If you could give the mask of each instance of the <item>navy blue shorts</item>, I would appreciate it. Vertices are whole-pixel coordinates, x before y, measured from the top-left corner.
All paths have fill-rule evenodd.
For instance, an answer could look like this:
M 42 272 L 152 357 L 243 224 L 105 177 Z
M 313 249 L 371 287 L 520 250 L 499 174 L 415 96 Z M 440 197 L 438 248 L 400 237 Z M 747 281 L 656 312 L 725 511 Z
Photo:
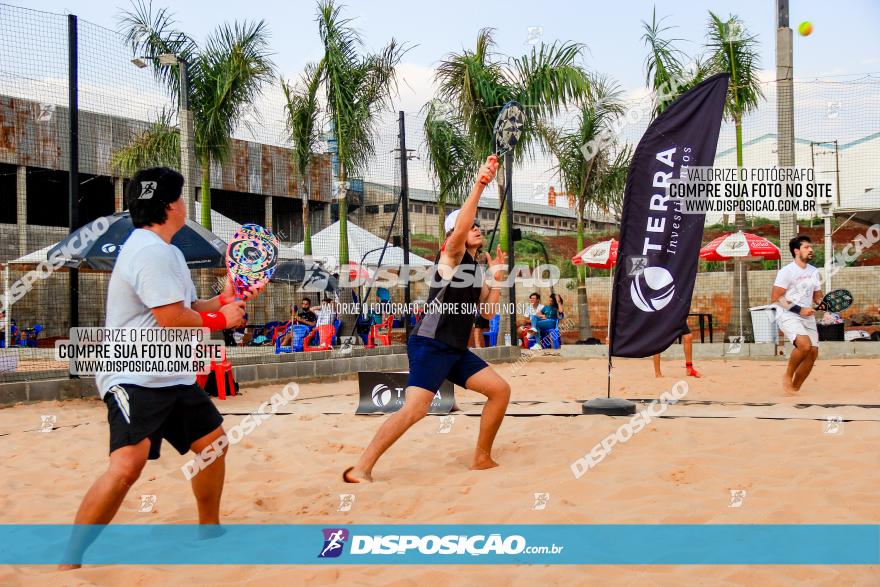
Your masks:
M 468 379 L 475 374 L 488 366 L 486 362 L 468 349 L 460 350 L 434 339 L 413 334 L 408 340 L 407 351 L 409 362 L 409 374 L 407 386 L 415 386 L 435 392 L 439 389 L 445 379 L 455 384 L 465 388 Z

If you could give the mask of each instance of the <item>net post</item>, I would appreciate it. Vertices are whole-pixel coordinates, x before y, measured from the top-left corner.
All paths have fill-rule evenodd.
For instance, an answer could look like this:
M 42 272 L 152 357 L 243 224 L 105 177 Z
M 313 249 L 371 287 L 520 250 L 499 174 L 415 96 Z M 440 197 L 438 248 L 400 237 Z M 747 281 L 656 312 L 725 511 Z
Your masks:
M 399 114 L 399 133 L 400 163 L 401 183 L 400 204 L 402 208 L 402 234 L 403 262 L 409 276 L 410 248 L 409 205 L 407 155 L 405 136 L 405 113 L 401 110 Z M 409 316 L 411 300 L 411 287 L 409 278 L 406 279 L 404 293 L 404 303 L 405 307 L 404 322 L 406 336 L 408 340 L 411 330 L 411 326 Z
M 69 14 L 68 19 L 68 91 L 69 135 L 69 228 L 70 234 L 79 227 L 79 211 L 78 207 L 79 193 L 79 151 L 78 98 L 78 30 L 77 15 Z M 78 326 L 79 316 L 78 308 L 79 294 L 78 290 L 79 280 L 78 270 L 70 267 L 68 285 L 69 309 L 69 327 L 74 328 Z M 77 378 L 72 374 L 70 378 Z

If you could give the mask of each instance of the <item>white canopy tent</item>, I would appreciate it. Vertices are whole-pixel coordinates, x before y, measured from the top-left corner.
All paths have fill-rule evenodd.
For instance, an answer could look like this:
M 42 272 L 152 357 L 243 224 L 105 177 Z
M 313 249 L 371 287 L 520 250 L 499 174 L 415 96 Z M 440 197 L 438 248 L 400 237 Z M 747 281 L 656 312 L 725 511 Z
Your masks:
M 382 248 L 385 243 L 383 239 L 360 227 L 349 220 L 347 224 L 350 261 L 356 263 L 367 266 L 376 267 L 382 254 Z M 319 262 L 323 262 L 325 269 L 331 271 L 338 268 L 338 257 L 340 224 L 338 221 L 311 236 L 312 246 L 312 257 Z M 389 244 L 382 257 L 382 265 L 393 266 L 403 265 L 403 249 Z M 432 266 L 433 262 L 410 252 L 409 257 L 410 266 Z M 300 243 L 289 249 L 294 256 L 300 258 L 304 256 L 304 243 Z

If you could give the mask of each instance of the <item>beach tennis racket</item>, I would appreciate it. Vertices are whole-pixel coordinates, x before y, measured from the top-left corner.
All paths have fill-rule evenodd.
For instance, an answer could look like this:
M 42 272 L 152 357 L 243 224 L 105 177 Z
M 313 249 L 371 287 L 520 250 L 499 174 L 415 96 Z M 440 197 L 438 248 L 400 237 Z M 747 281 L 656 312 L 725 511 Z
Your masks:
M 245 224 L 236 230 L 227 248 L 226 260 L 228 275 L 238 299 L 243 299 L 242 293 L 250 287 L 269 280 L 275 272 L 278 260 L 278 240 L 271 231 L 259 225 L 253 224 Z
M 821 310 L 838 313 L 850 307 L 853 301 L 853 296 L 847 289 L 838 289 L 830 292 L 823 297 L 816 309 Z
M 525 121 L 525 115 L 522 105 L 516 101 L 509 101 L 502 108 L 494 124 L 493 153 L 499 160 L 508 152 L 514 149 L 521 138 Z M 488 249 L 491 250 L 498 230 L 500 219 L 504 209 L 506 199 L 502 197 Z M 496 175 L 496 179 L 504 191 L 504 173 Z M 489 184 L 489 179 L 481 176 L 480 181 L 485 185 Z
M 522 106 L 516 101 L 509 101 L 502 108 L 493 126 L 493 154 L 500 160 L 509 151 L 515 148 L 521 137 L 525 120 L 525 115 Z M 489 180 L 485 177 L 480 179 L 484 184 L 488 184 Z

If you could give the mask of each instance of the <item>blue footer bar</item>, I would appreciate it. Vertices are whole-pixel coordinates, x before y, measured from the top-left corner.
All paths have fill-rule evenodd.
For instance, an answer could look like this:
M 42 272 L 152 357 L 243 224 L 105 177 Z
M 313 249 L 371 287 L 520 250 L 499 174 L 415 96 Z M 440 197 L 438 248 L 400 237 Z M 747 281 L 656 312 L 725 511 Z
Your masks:
M 56 564 L 60 563 L 105 564 L 239 564 L 244 565 L 297 564 L 735 564 L 856 565 L 880 564 L 880 525 L 429 525 L 235 525 L 213 526 L 183 525 L 115 525 L 103 526 L 45 525 L 0 525 L 0 564 Z

